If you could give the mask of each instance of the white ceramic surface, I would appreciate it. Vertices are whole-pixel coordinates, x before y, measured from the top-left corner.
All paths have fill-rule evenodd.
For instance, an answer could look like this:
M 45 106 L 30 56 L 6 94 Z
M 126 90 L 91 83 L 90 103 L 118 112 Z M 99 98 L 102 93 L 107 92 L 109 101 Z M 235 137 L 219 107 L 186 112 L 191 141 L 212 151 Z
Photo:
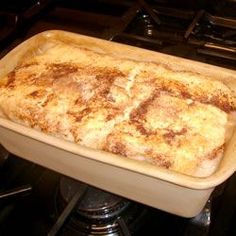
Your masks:
M 128 198 L 160 209 L 174 214 L 186 217 L 192 217 L 198 214 L 204 206 L 210 195 L 216 186 L 223 182 L 234 173 L 236 166 L 235 150 L 236 148 L 236 135 L 235 133 L 226 146 L 226 150 L 223 158 L 216 172 L 210 176 L 205 178 L 199 178 L 188 176 L 144 163 L 125 158 L 112 154 L 83 147 L 79 145 L 47 135 L 35 130 L 23 126 L 2 118 L 0 118 L 0 143 L 9 151 L 21 157 L 71 177 L 85 182 L 103 189 Z M 76 44 L 85 47 L 106 52 L 124 58 L 131 58 L 136 60 L 160 62 L 166 64 L 177 70 L 193 71 L 214 77 L 222 81 L 236 91 L 236 76 L 234 71 L 212 66 L 205 64 L 146 50 L 102 40 L 62 31 L 48 31 L 37 35 L 20 45 L 12 51 L 0 61 L 0 79 L 13 69 L 24 56 L 29 53 L 34 53 L 37 48 L 47 43 L 51 40 L 61 40 L 64 42 Z

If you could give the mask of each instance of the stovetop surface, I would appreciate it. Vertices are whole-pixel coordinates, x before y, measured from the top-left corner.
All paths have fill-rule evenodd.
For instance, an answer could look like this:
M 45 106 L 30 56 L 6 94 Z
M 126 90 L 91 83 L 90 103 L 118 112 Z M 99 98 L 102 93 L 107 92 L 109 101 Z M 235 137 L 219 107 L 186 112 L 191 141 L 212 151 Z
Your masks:
M 37 0 L 23 1 L 12 0 L 1 3 L 0 10 L 0 58 L 21 42 L 37 33 L 47 30 L 56 29 L 64 30 L 128 44 L 207 63 L 236 70 L 236 54 L 235 49 L 236 45 L 235 4 L 231 1 L 176 1 L 160 0 L 146 1 L 149 7 L 142 5 L 143 1 L 93 0 L 84 1 L 78 0 L 69 0 L 65 1 L 59 0 Z M 0 163 L 0 190 L 5 191 L 21 186 L 28 185 L 32 186 L 32 191 L 27 195 L 0 199 L 0 235 L 6 236 L 11 235 L 32 235 L 39 236 L 47 234 L 57 219 L 55 208 L 55 193 L 58 189 L 60 178 L 60 174 L 34 164 L 10 154 L 6 161 Z M 207 227 L 198 227 L 198 223 L 194 223 L 194 219 L 187 219 L 166 213 L 150 207 L 143 206 L 147 211 L 144 222 L 138 231 L 134 235 L 221 235 L 236 235 L 236 187 L 236 175 L 234 175 L 220 187 L 220 194 L 215 194 L 211 203 L 211 222 L 209 232 Z M 62 229 L 58 235 L 66 235 L 66 230 Z M 150 6 L 154 13 L 154 17 L 150 16 Z M 229 20 L 223 20 L 218 17 L 225 17 Z
M 61 175 L 57 173 L 34 164 L 14 156 L 10 156 L 1 169 L 1 176 L 2 190 L 10 189 L 18 186 L 22 186 L 28 184 L 32 185 L 32 192 L 27 196 L 11 198 L 6 199 L 6 201 L 0 202 L 1 213 L 0 216 L 0 235 L 4 236 L 13 235 L 32 235 L 39 236 L 46 235 L 52 226 L 56 219 L 56 193 L 59 186 L 59 182 Z M 168 214 L 155 209 L 144 206 L 148 212 L 142 227 L 133 235 L 151 235 L 151 232 L 164 232 L 168 235 L 182 235 L 188 222 L 186 219 Z M 57 235 L 64 235 L 66 231 L 65 229 Z M 171 223 L 172 227 L 168 227 Z
M 47 234 L 57 219 L 56 202 L 56 195 L 59 185 L 59 181 L 62 176 L 60 174 L 27 161 L 11 154 L 0 168 L 0 188 L 2 192 L 19 186 L 32 185 L 32 191 L 27 195 L 19 197 L 6 198 L 5 200 L 0 200 L 0 236 L 19 235 L 30 235 L 41 236 Z M 235 235 L 236 231 L 235 221 L 236 219 L 236 192 L 235 190 L 236 178 L 235 174 L 228 182 L 224 189 L 224 193 L 213 201 L 212 213 L 214 217 L 212 219 L 212 225 L 208 234 L 205 233 L 206 228 L 200 228 L 196 225 L 191 224 L 191 219 L 183 218 L 146 206 L 142 205 L 147 211 L 144 221 L 142 221 L 140 229 L 132 235 L 136 236 L 147 235 L 224 235 Z M 64 228 L 56 235 L 66 235 L 66 228 Z
M 8 30 L 0 26 L 0 31 L 1 35 L 6 35 L 5 39 L 0 37 L 0 57 L 4 56 L 7 52 L 26 39 L 42 31 L 54 29 L 59 29 L 115 41 L 149 49 L 202 62 L 232 69 L 236 69 L 236 36 L 235 32 L 236 28 L 235 3 L 228 1 L 182 1 L 161 0 L 145 1 L 150 5 L 143 5 L 144 0 L 125 0 L 121 1 L 113 0 L 89 0 L 85 1 L 77 0 L 69 0 L 65 1 L 59 0 L 25 0 L 20 3 L 16 0 L 2 1 L 0 8 L 0 18 Z M 152 10 L 152 16 L 148 13 Z M 222 16 L 226 17 L 222 21 Z

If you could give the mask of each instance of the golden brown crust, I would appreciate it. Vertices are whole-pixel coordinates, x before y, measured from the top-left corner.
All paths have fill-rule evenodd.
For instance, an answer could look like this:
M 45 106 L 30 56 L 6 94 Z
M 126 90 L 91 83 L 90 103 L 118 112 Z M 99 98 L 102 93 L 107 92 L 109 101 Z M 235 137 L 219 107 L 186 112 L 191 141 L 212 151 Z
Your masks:
M 153 164 L 185 173 L 193 175 L 201 161 L 207 160 L 214 160 L 214 157 L 217 156 L 218 150 L 222 150 L 222 146 L 225 141 L 225 125 L 227 122 L 227 117 L 226 113 L 211 105 L 208 105 L 197 102 L 193 104 L 189 105 L 187 99 L 182 99 L 170 96 L 164 93 L 158 95 L 154 92 L 148 99 L 144 101 L 135 109 L 131 112 L 129 121 L 124 121 L 116 125 L 111 133 L 108 135 L 104 150 L 113 152 L 125 156 L 131 157 L 136 159 L 145 160 Z
M 170 68 L 160 64 L 137 62 L 118 58 L 89 50 L 62 44 L 58 44 L 39 55 L 26 59 L 4 78 L 0 81 L 0 115 L 14 121 L 31 127 L 52 135 L 62 138 L 93 148 L 100 149 L 133 159 L 146 161 L 154 165 L 192 175 L 204 176 L 212 173 L 217 159 L 223 152 L 229 115 L 236 107 L 235 97 L 231 90 L 221 82 L 209 79 L 204 76 L 184 71 L 174 71 Z M 204 172 L 200 171 L 204 163 L 208 163 L 210 169 L 204 168 Z

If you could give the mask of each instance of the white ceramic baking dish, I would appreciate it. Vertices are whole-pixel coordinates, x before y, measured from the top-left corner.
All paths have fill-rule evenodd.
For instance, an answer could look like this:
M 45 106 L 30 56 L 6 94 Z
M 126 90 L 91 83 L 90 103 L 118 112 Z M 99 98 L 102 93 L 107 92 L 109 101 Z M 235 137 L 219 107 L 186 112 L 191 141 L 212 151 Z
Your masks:
M 47 135 L 38 131 L 23 126 L 2 118 L 0 118 L 0 143 L 9 151 L 23 158 L 56 171 L 73 178 L 125 197 L 168 212 L 181 216 L 188 217 L 192 217 L 196 215 L 201 211 L 215 187 L 223 182 L 233 174 L 236 168 L 236 134 L 235 132 L 227 144 L 223 158 L 215 173 L 208 177 L 200 178 L 188 176 L 141 162 L 125 158 L 112 154 L 83 147 L 79 145 Z M 102 51 L 123 58 L 130 58 L 143 61 L 150 61 L 167 64 L 175 70 L 181 70 L 197 72 L 221 80 L 236 91 L 236 78 L 235 71 L 230 70 L 163 54 L 138 48 L 89 37 L 62 31 L 48 31 L 36 35 L 15 48 L 0 61 L 0 79 L 13 69 L 22 59 L 27 54 L 33 54 L 55 39 L 74 44 L 95 50 Z

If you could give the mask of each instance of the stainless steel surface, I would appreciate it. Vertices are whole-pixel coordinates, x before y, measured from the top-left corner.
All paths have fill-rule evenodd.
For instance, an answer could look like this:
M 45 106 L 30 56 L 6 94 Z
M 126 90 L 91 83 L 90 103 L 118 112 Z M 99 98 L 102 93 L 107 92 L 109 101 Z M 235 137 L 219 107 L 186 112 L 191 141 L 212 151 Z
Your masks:
M 197 52 L 201 54 L 212 56 L 215 57 L 213 56 L 220 58 L 226 59 L 234 61 L 236 61 L 236 55 L 234 54 L 228 54 L 224 52 L 220 52 L 215 50 L 206 49 L 202 48 L 198 48 L 200 49 L 197 49 Z
M 232 29 L 236 29 L 236 20 L 225 17 L 222 17 L 214 16 L 208 13 L 205 13 L 205 17 L 210 23 L 214 25 L 218 25 L 224 27 L 228 27 Z
M 189 39 L 188 38 L 192 32 L 198 22 L 204 14 L 206 12 L 203 10 L 199 10 L 201 11 L 198 11 L 196 15 L 186 31 L 185 35 L 184 36 L 185 39 Z
M 21 186 L 13 189 L 1 192 L 0 193 L 0 200 L 3 199 L 11 197 L 16 197 L 29 194 L 32 190 L 32 187 L 29 185 L 24 185 L 26 186 Z
M 209 43 L 205 43 L 204 46 L 205 47 L 215 49 L 222 50 L 227 52 L 236 53 L 236 47 L 227 47 L 220 45 L 218 45 L 213 43 L 207 42 Z
M 131 234 L 126 224 L 122 218 L 120 217 L 118 217 L 117 222 L 120 228 L 122 235 L 123 236 L 131 236 Z
M 87 190 L 87 186 L 83 185 L 79 191 L 77 191 L 63 211 L 58 218 L 56 222 L 51 229 L 47 235 L 48 236 L 53 236 L 57 235 L 62 227 L 65 223 L 66 220 L 71 213 L 75 208 L 76 205 L 79 204 L 80 204 L 80 199 L 82 199 L 85 194 Z
M 153 10 L 152 7 L 151 7 L 143 0 L 138 0 L 138 1 L 140 4 L 144 9 L 151 17 L 156 24 L 159 25 L 161 24 L 161 22 L 157 15 L 156 14 Z

